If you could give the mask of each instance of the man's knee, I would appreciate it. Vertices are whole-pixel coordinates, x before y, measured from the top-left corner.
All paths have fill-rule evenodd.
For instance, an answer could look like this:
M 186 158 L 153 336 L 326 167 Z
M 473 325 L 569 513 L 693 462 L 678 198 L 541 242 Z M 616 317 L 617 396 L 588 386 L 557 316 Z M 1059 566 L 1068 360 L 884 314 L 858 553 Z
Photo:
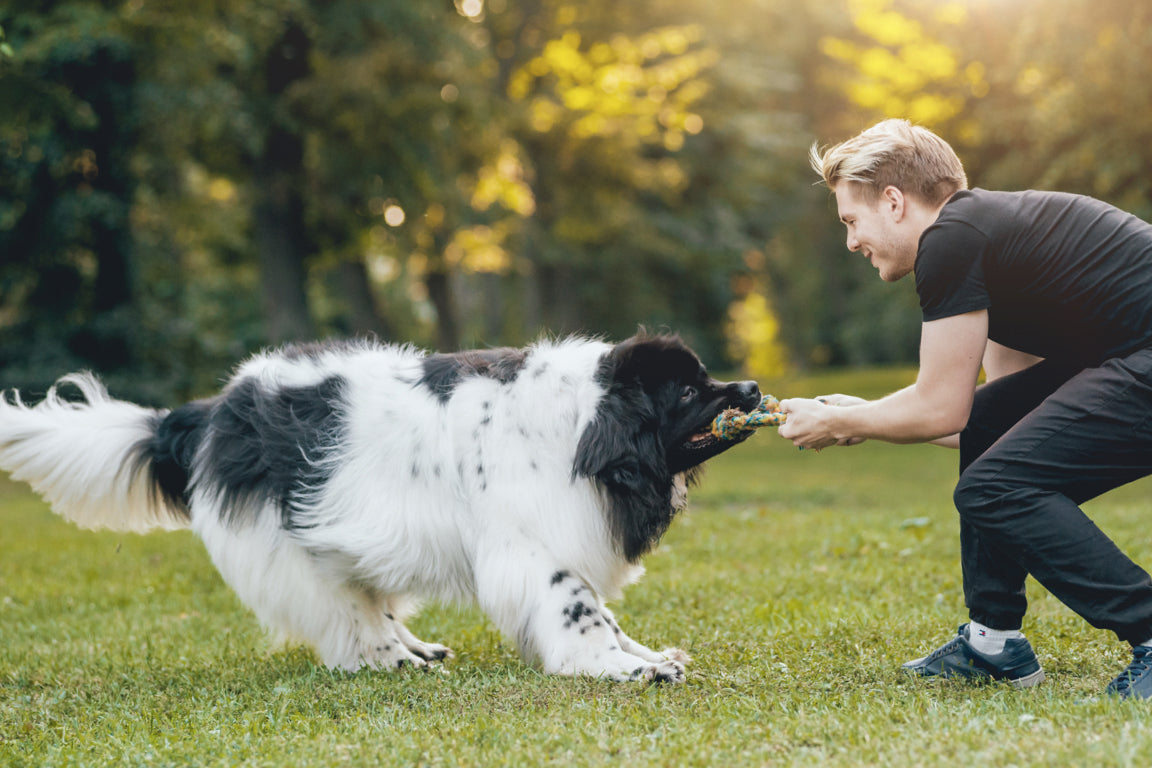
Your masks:
M 989 519 L 1000 506 L 1004 498 L 1012 489 L 1006 487 L 1001 483 L 995 481 L 982 471 L 982 465 L 978 460 L 962 473 L 953 493 L 953 501 L 960 516 L 969 521 L 978 524 Z

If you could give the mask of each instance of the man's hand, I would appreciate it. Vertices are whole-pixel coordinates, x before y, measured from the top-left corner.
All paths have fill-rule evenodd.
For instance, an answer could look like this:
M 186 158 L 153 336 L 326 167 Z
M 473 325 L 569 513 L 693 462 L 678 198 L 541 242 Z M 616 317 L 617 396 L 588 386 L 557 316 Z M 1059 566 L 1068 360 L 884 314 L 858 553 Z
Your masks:
M 835 445 L 842 446 L 853 446 L 864 442 L 866 438 L 855 436 L 838 436 L 833 421 L 835 414 L 830 409 L 855 406 L 868 402 L 862 398 L 840 394 L 830 394 L 811 399 L 794 398 L 785 400 L 780 403 L 781 411 L 788 414 L 787 420 L 780 428 L 778 434 L 799 447 L 817 450 Z
M 780 410 L 787 415 L 787 420 L 780 426 L 778 434 L 785 439 L 790 439 L 797 447 L 817 450 L 839 444 L 848 444 L 847 439 L 837 436 L 832 430 L 833 426 L 830 412 L 836 408 L 817 399 L 791 398 L 780 402 Z

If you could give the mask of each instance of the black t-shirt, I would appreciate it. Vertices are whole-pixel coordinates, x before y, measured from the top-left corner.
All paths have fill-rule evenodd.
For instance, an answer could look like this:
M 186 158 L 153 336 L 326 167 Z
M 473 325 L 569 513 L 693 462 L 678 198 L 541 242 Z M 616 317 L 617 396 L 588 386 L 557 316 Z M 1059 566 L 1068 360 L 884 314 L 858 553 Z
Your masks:
M 1088 197 L 1054 192 L 997 192 L 976 189 L 957 192 L 943 208 L 937 220 L 921 235 L 914 269 L 924 322 L 987 308 L 990 339 L 1015 350 L 1046 357 L 1090 364 L 1152 346 L 1152 225 L 1103 202 Z

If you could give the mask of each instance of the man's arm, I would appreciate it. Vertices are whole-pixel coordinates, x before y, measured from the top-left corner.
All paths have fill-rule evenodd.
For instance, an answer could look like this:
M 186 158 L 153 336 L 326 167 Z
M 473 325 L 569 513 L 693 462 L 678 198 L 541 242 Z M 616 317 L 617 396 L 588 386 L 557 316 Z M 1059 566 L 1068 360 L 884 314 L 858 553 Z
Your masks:
M 989 340 L 986 346 L 983 358 L 983 365 L 986 383 L 1029 367 L 1042 360 L 1043 358 L 1006 347 L 996 342 Z M 947 436 L 931 441 L 931 444 L 954 449 L 959 449 L 959 433 Z
M 987 341 L 988 320 L 986 309 L 924 323 L 922 327 L 919 371 L 916 383 L 881 399 L 850 407 L 827 405 L 814 400 L 791 399 L 781 402 L 781 409 L 788 414 L 786 423 L 780 427 L 779 434 L 799 446 L 818 449 L 863 438 L 898 443 L 927 442 L 957 434 L 966 425 Z

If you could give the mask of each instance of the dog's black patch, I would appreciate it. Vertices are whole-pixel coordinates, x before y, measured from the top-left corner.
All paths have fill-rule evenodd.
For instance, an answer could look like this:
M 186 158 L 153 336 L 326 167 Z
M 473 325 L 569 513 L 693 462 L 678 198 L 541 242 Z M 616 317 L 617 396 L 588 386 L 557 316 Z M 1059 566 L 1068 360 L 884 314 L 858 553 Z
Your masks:
M 584 617 L 593 617 L 597 615 L 597 611 L 580 600 L 563 608 L 563 614 L 565 618 L 564 628 L 569 628 L 574 625 L 578 625 Z M 599 626 L 599 621 L 594 624 Z
M 488 377 L 505 384 L 515 380 L 523 368 L 528 354 L 524 349 L 498 348 L 487 350 L 474 350 L 428 355 L 423 361 L 423 374 L 417 383 L 427 388 L 444 404 L 450 399 L 457 385 L 462 379 L 474 376 Z
M 136 458 L 131 470 L 134 474 L 141 471 L 148 472 L 152 492 L 164 500 L 169 508 L 180 511 L 185 519 L 189 518 L 189 481 L 192 464 L 208 423 L 212 401 L 202 400 L 186 404 L 166 414 L 155 416 L 153 435 L 137 444 L 133 452 Z
M 342 377 L 333 376 L 314 386 L 266 390 L 254 379 L 242 380 L 218 398 L 213 407 L 207 437 L 209 444 L 204 454 L 205 468 L 204 481 L 214 486 L 219 494 L 222 513 L 229 524 L 267 502 L 274 502 L 280 510 L 282 527 L 290 530 L 300 526 L 293 518 L 293 500 L 300 491 L 321 486 L 330 479 L 332 468 L 324 459 L 326 452 L 343 441 L 345 429 L 342 415 L 346 382 Z

